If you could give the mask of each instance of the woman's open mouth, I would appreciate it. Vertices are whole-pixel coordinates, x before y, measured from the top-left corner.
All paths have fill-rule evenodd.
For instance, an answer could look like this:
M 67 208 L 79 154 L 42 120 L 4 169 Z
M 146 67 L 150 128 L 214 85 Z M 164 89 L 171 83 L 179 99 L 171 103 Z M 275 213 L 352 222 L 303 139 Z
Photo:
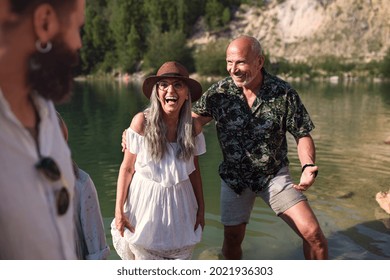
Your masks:
M 165 102 L 169 104 L 170 103 L 175 103 L 179 100 L 178 99 L 177 97 L 169 96 L 170 97 L 165 97 Z

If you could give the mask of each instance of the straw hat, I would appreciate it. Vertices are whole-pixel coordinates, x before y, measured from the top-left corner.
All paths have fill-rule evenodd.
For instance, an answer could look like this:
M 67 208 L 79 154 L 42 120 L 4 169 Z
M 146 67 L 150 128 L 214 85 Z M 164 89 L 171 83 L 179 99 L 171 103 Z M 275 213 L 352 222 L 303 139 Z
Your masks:
M 171 61 L 163 64 L 158 70 L 157 75 L 151 76 L 145 79 L 142 88 L 145 95 L 148 99 L 150 98 L 153 88 L 158 81 L 165 78 L 174 78 L 179 79 L 185 82 L 190 90 L 191 96 L 191 101 L 194 102 L 199 99 L 202 94 L 202 87 L 200 83 L 193 79 L 189 78 L 189 74 L 186 68 L 178 62 Z

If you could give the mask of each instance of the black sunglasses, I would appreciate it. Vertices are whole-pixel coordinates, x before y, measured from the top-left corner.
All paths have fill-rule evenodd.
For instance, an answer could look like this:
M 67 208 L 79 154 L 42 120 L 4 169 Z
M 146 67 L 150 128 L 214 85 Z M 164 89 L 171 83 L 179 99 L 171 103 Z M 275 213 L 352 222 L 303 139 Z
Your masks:
M 46 178 L 52 181 L 57 181 L 61 179 L 61 173 L 57 164 L 52 158 L 48 157 L 42 157 L 39 161 L 35 166 Z M 70 201 L 70 196 L 68 191 L 66 187 L 62 186 L 60 190 L 55 191 L 57 211 L 57 215 L 64 215 L 67 211 L 69 207 Z

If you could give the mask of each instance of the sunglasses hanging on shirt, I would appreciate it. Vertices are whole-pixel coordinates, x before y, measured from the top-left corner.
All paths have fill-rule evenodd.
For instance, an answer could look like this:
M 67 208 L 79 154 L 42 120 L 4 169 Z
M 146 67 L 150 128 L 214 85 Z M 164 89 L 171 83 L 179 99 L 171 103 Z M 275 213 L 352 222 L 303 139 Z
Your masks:
M 44 177 L 53 182 L 59 181 L 62 177 L 59 167 L 53 159 L 49 157 L 41 157 L 39 161 L 35 166 L 40 173 L 44 174 Z M 67 211 L 69 207 L 70 201 L 70 196 L 65 184 L 59 189 L 55 191 L 56 202 L 57 212 L 58 215 L 64 215 Z

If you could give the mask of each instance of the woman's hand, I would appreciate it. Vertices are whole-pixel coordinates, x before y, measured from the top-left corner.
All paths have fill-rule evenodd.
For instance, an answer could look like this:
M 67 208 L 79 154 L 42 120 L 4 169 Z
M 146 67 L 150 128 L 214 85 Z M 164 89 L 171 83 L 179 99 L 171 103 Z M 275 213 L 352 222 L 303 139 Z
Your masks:
M 128 219 L 124 214 L 125 213 L 121 213 L 117 215 L 116 213 L 115 218 L 115 224 L 117 229 L 120 233 L 123 238 L 124 236 L 124 232 L 125 228 L 127 228 L 132 232 L 134 233 L 135 228 L 132 226 Z
M 204 214 L 204 211 L 202 211 L 198 209 L 197 215 L 196 218 L 196 222 L 194 227 L 194 231 L 198 228 L 199 224 L 202 228 L 203 231 L 205 224 Z

